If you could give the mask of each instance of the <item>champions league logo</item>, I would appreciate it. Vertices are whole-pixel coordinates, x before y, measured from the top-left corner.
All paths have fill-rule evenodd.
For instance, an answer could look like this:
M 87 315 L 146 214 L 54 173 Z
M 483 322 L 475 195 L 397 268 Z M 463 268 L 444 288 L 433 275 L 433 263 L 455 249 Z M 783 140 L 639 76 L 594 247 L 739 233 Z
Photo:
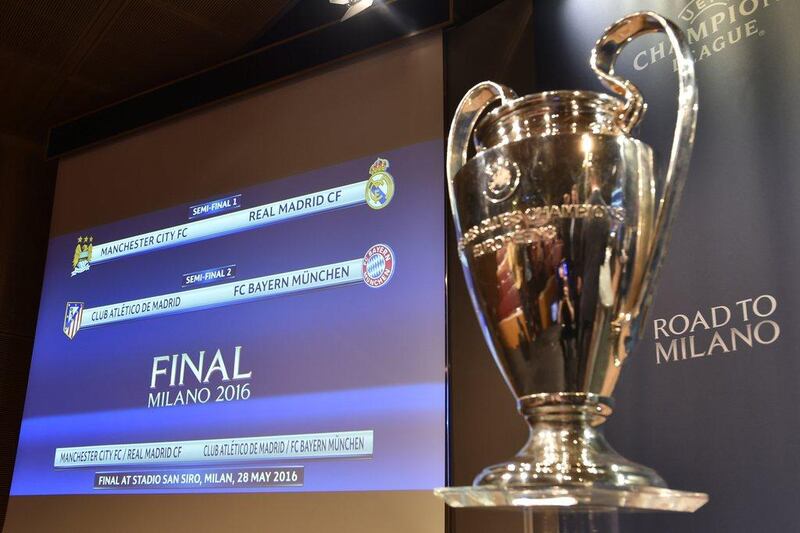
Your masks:
M 487 167 L 486 171 L 489 177 L 484 195 L 493 203 L 497 203 L 508 199 L 516 190 L 520 181 L 521 171 L 517 163 L 512 161 L 507 161 L 503 158 L 500 159 Z
M 395 267 L 395 260 L 393 252 L 389 246 L 384 244 L 377 244 L 369 248 L 364 257 L 362 263 L 362 275 L 364 283 L 371 288 L 377 288 L 386 284 L 393 275 Z
M 761 11 L 781 4 L 784 0 L 689 0 L 677 15 L 685 32 L 695 60 L 699 63 L 743 42 L 764 36 L 767 32 L 759 27 L 758 16 Z M 640 71 L 660 61 L 671 58 L 673 63 L 673 71 L 678 70 L 674 58 L 674 52 L 664 40 L 658 44 L 641 51 L 634 56 L 633 65 L 635 70 Z
M 83 312 L 84 302 L 67 302 L 65 311 L 65 315 L 63 327 L 63 331 L 67 337 L 71 340 L 75 337 L 80 328 Z
M 72 264 L 73 269 L 71 273 L 71 277 L 89 270 L 92 258 L 93 238 L 91 237 L 78 237 L 78 243 L 75 249 Z
M 370 208 L 378 210 L 387 206 L 393 198 L 394 192 L 394 182 L 392 176 L 385 170 L 389 168 L 389 163 L 386 159 L 378 158 L 371 166 L 369 170 L 370 176 L 366 183 L 365 198 L 367 204 Z

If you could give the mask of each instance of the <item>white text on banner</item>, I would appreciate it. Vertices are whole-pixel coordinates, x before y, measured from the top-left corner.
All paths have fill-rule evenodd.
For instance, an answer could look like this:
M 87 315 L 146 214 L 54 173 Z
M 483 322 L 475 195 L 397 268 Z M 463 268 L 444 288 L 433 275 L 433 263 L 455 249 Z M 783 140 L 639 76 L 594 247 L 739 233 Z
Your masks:
M 352 260 L 228 283 L 112 304 L 83 310 L 82 319 L 80 325 L 80 329 L 122 321 L 190 311 L 245 302 L 253 300 L 297 292 L 353 283 L 362 282 L 361 258 Z
M 355 183 L 261 205 L 240 211 L 220 215 L 117 240 L 93 245 L 91 265 L 140 253 L 178 246 L 241 231 L 257 228 L 291 219 L 364 203 L 367 180 Z
M 347 458 L 370 457 L 373 453 L 373 430 L 355 431 L 203 440 L 106 445 L 59 448 L 55 449 L 54 468 L 72 468 L 120 465 L 165 464 L 205 464 L 312 458 Z

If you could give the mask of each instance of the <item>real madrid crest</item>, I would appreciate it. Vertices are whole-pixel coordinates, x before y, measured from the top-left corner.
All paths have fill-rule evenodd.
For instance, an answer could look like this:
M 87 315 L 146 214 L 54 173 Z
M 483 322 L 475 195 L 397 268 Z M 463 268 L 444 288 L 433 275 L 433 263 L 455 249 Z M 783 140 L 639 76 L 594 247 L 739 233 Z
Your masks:
M 394 192 L 394 182 L 392 177 L 387 171 L 389 164 L 389 160 L 378 158 L 371 166 L 369 170 L 370 177 L 367 181 L 365 191 L 365 199 L 367 204 L 370 208 L 378 210 L 387 206 L 393 198 Z

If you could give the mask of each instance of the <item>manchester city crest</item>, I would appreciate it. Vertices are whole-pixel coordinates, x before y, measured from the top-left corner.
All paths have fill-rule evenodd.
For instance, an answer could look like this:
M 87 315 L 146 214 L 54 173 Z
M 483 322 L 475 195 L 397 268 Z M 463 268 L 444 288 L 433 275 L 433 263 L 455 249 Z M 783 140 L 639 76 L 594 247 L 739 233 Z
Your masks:
M 93 237 L 79 237 L 78 242 L 73 255 L 71 277 L 89 270 L 92 257 Z
M 71 340 L 75 337 L 80 328 L 82 318 L 84 302 L 67 302 L 65 312 L 63 331 L 67 337 Z
M 394 182 L 392 177 L 387 171 L 389 164 L 387 159 L 378 158 L 371 166 L 369 170 L 370 177 L 367 181 L 365 193 L 366 204 L 373 209 L 381 209 L 387 206 L 393 198 L 394 192 Z

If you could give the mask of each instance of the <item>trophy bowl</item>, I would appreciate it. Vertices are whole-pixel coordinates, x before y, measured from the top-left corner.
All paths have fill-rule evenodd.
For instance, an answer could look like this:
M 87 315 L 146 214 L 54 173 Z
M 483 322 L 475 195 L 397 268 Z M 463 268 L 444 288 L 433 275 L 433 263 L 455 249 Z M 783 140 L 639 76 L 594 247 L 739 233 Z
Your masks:
M 553 503 L 680 510 L 693 510 L 706 501 L 703 494 L 677 505 L 663 479 L 653 470 L 625 459 L 609 446 L 600 427 L 612 411 L 612 395 L 624 362 L 641 335 L 659 266 L 665 253 L 670 225 L 685 180 L 694 134 L 698 101 L 693 62 L 684 36 L 673 23 L 654 13 L 640 12 L 625 17 L 608 28 L 593 50 L 590 64 L 601 80 L 619 96 L 586 91 L 555 91 L 517 97 L 511 89 L 490 81 L 475 85 L 461 101 L 450 128 L 447 159 L 449 195 L 458 238 L 459 253 L 471 298 L 487 343 L 531 430 L 528 441 L 513 459 L 486 468 L 476 477 L 469 501 L 449 488 L 438 491 L 452 505 L 479 505 L 482 497 L 493 505 L 541 505 Z M 630 135 L 646 109 L 637 87 L 614 74 L 613 62 L 625 44 L 638 35 L 663 31 L 675 51 L 679 81 L 679 105 L 670 163 L 662 184 L 657 186 L 651 147 Z

